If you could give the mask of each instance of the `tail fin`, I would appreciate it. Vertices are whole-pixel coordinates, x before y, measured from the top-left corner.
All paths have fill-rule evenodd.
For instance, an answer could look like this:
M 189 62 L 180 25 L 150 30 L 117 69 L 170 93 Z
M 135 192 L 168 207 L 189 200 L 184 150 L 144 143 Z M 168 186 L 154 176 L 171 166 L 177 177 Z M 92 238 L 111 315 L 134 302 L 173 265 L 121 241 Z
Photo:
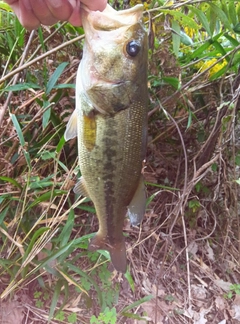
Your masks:
M 120 242 L 113 245 L 113 246 L 106 244 L 106 240 L 100 237 L 100 235 L 96 234 L 94 238 L 91 241 L 89 245 L 89 249 L 90 251 L 94 251 L 100 249 L 107 250 L 110 254 L 111 259 L 112 263 L 116 270 L 122 273 L 125 273 L 127 269 L 126 249 L 124 240 Z

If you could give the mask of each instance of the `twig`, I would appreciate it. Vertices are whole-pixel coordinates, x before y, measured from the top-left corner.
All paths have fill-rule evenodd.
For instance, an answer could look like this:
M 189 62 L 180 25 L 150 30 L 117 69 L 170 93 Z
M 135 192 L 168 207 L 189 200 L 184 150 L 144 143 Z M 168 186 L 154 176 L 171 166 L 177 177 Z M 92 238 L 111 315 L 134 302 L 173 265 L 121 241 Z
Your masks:
M 25 59 L 27 55 L 32 41 L 34 36 L 35 31 L 34 29 L 31 33 L 26 46 L 24 49 L 24 51 L 19 65 L 19 69 L 22 66 Z M 14 92 L 10 91 L 7 98 L 5 103 L 1 109 L 0 112 L 0 128 L 1 126 L 3 121 L 4 115 L 8 106 L 10 101 L 13 94 L 13 93 Z M 12 85 L 15 85 L 19 79 L 20 71 L 16 73 L 15 73 Z M 15 72 L 17 70 L 16 68 Z
M 16 74 L 16 73 L 20 72 L 25 69 L 39 61 L 54 53 L 71 44 L 77 42 L 75 41 L 81 40 L 86 36 L 82 35 L 64 43 L 53 49 L 30 61 L 26 63 L 20 67 L 9 73 L 5 76 L 0 79 L 0 84 Z

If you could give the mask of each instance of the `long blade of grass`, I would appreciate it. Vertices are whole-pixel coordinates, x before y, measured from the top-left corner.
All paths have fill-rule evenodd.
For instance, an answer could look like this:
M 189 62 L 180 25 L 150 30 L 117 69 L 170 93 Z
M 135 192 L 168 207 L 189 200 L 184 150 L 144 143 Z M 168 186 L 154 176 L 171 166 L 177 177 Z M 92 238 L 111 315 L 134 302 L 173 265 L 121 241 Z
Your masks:
M 72 232 L 72 231 L 74 224 L 74 219 L 75 215 L 73 209 L 70 209 L 69 215 L 66 223 L 62 231 L 58 237 L 57 242 L 58 242 L 60 243 L 60 247 L 64 246 L 68 241 Z
M 24 147 L 25 143 L 24 137 L 22 131 L 22 130 L 15 114 L 10 113 L 10 116 L 12 121 L 17 133 L 21 146 Z
M 93 285 L 97 293 L 99 301 L 99 303 L 102 307 L 103 303 L 103 300 L 101 291 L 98 286 L 98 285 L 93 279 L 80 269 L 77 267 L 73 265 L 69 262 L 66 263 L 66 264 L 69 269 L 70 269 L 81 276 L 82 277 L 83 277 Z
M 31 89 L 41 89 L 41 87 L 37 84 L 29 82 L 30 83 L 21 83 L 10 86 L 7 87 L 3 89 L 3 90 L 7 92 L 11 91 L 15 92 L 13 91 L 19 91 Z
M 233 31 L 230 23 L 227 16 L 226 15 L 222 9 L 220 9 L 220 7 L 214 3 L 212 2 L 207 3 L 209 4 L 209 5 L 213 10 L 219 19 L 225 27 L 226 28 L 230 30 L 231 31 Z
M 146 296 L 135 302 L 124 308 L 121 312 L 122 313 L 127 312 L 132 309 L 139 306 L 145 302 L 149 301 L 155 296 L 151 295 L 147 295 L 149 296 Z
M 53 317 L 54 312 L 56 308 L 57 303 L 61 292 L 61 288 L 63 287 L 63 282 L 62 280 L 58 280 L 58 281 L 55 286 L 53 295 L 52 300 L 50 307 L 49 315 L 48 319 L 48 323 L 50 322 Z
M 46 86 L 46 95 L 48 95 L 51 91 L 55 85 L 59 78 L 65 68 L 69 63 L 68 62 L 64 62 L 60 64 L 50 78 Z
M 203 11 L 200 10 L 193 6 L 189 6 L 191 5 L 187 6 L 198 18 L 203 27 L 206 31 L 209 36 L 212 37 L 212 34 L 209 23 L 208 24 L 208 20 L 206 16 Z
M 22 260 L 22 264 L 24 264 L 30 253 L 37 239 L 45 232 L 50 230 L 50 228 L 46 227 L 41 227 L 43 228 L 39 228 L 34 234 L 29 244 L 28 245 L 27 249 L 24 255 Z
M 6 176 L 0 176 L 0 180 L 2 180 L 2 181 L 10 183 L 15 186 L 21 190 L 23 189 L 21 185 L 14 179 Z
M 178 22 L 174 20 L 173 20 L 172 24 L 172 28 L 174 32 L 172 33 L 173 47 L 174 54 L 175 54 L 177 58 L 179 54 L 180 42 L 180 37 L 181 39 L 180 32 L 180 26 Z

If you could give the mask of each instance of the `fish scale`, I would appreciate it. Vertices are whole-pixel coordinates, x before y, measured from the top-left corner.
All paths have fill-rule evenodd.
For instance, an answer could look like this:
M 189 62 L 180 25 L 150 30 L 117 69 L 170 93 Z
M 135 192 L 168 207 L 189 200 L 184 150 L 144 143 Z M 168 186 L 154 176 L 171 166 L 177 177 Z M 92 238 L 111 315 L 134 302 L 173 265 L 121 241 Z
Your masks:
M 147 36 L 142 21 L 142 5 L 127 10 L 117 12 L 109 6 L 102 12 L 93 12 L 82 10 L 82 20 L 86 35 L 82 61 L 79 67 L 76 83 L 76 109 L 67 126 L 65 138 L 69 139 L 77 135 L 78 141 L 79 164 L 82 176 L 79 182 L 75 187 L 75 192 L 90 197 L 94 204 L 99 222 L 99 230 L 88 246 L 90 250 L 105 249 L 109 251 L 113 265 L 118 271 L 125 272 L 127 267 L 125 243 L 123 233 L 123 225 L 127 210 L 131 221 L 135 225 L 139 223 L 144 215 L 146 196 L 141 171 L 146 152 L 147 128 L 147 106 L 148 102 L 147 79 Z M 126 52 L 130 45 L 135 57 Z

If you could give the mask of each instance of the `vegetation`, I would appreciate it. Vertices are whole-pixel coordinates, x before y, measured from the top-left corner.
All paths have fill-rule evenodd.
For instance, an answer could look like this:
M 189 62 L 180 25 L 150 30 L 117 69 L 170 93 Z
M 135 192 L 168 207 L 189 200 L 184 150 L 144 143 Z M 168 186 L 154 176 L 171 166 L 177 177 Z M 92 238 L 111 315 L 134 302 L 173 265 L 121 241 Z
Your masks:
M 129 261 L 129 270 L 124 277 L 112 270 L 107 251 L 91 252 L 87 250 L 88 242 L 97 226 L 93 205 L 87 198 L 76 197 L 71 189 L 79 175 L 76 140 L 65 143 L 63 136 L 66 123 L 74 107 L 74 81 L 82 49 L 83 29 L 60 23 L 50 27 L 42 27 L 30 33 L 21 26 L 7 5 L 0 0 L 0 212 L 0 321 L 4 323 L 6 315 L 13 323 L 185 323 L 233 323 L 240 318 L 239 234 L 240 130 L 238 123 L 240 103 L 239 77 L 240 57 L 240 2 L 232 0 L 179 1 L 158 0 L 144 2 L 146 26 L 149 30 L 150 47 L 149 54 L 149 139 L 145 173 L 146 184 L 149 198 L 145 218 L 140 228 L 131 228 L 127 222 L 125 230 Z M 127 1 L 112 1 L 112 5 L 121 10 Z M 131 0 L 129 6 L 141 1 Z

